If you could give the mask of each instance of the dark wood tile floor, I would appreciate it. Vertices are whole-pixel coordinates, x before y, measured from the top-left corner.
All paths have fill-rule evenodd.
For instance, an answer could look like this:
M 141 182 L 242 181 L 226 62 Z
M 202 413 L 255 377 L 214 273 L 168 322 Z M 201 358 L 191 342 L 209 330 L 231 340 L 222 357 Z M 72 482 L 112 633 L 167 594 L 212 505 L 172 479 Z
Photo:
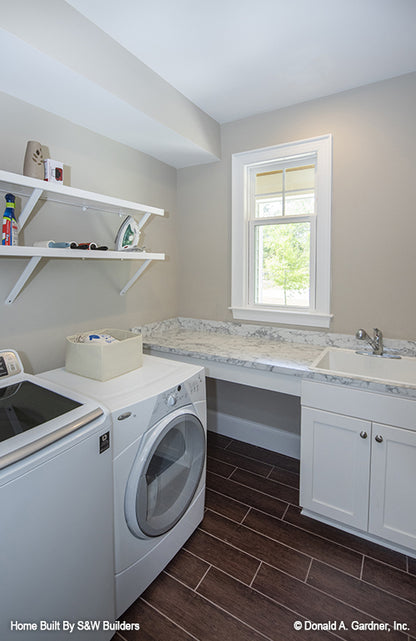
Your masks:
M 416 638 L 416 560 L 302 516 L 298 504 L 299 465 L 297 460 L 221 436 L 209 434 L 206 510 L 203 522 L 166 569 L 120 619 L 141 624 L 141 631 L 116 633 L 112 641 L 265 641 L 343 640 L 408 641 Z M 308 629 L 308 621 L 322 624 L 330 622 L 336 629 Z M 390 625 L 388 630 L 379 629 L 382 622 Z M 397 624 L 408 625 L 405 633 Z

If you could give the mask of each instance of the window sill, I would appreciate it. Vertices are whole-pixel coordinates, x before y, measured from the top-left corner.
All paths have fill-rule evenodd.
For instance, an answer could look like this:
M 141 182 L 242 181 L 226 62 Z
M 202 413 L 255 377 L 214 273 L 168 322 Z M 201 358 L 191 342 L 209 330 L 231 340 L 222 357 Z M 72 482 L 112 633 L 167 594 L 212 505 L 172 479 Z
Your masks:
M 261 308 L 248 307 L 230 307 L 234 320 L 242 320 L 284 324 L 291 324 L 301 326 L 329 328 L 332 315 L 330 314 L 297 310 L 280 310 L 265 307 Z

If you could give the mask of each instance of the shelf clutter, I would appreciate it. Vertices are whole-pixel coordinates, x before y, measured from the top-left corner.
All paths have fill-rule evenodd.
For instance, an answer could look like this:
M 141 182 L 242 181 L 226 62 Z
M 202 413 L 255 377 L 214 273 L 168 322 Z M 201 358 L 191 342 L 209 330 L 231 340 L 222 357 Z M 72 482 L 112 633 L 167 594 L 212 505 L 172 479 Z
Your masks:
M 22 230 L 39 199 L 80 208 L 84 211 L 93 211 L 99 213 L 111 213 L 119 215 L 142 215 L 138 226 L 140 230 L 152 215 L 163 216 L 165 210 L 133 202 L 70 187 L 57 183 L 51 183 L 38 179 L 0 170 L 0 192 L 10 192 L 25 199 L 26 202 L 18 218 L 19 230 Z M 0 258 L 15 257 L 26 257 L 30 259 L 24 270 L 6 299 L 6 304 L 11 304 L 16 298 L 42 258 L 100 259 L 142 261 L 141 266 L 120 292 L 123 296 L 153 260 L 165 260 L 165 254 L 143 251 L 108 251 L 26 246 L 17 245 L 7 246 L 1 245 L 0 250 Z

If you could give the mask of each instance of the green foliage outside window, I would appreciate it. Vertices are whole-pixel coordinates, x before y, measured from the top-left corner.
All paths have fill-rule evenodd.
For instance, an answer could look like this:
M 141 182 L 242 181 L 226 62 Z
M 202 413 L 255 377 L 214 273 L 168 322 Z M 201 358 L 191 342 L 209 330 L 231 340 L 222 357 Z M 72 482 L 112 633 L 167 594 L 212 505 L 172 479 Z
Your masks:
M 260 241 L 262 248 L 262 283 L 268 282 L 283 289 L 284 295 L 284 302 L 286 306 L 288 295 L 292 292 L 304 292 L 309 288 L 310 282 L 310 223 L 290 223 L 292 224 L 268 225 L 261 226 Z

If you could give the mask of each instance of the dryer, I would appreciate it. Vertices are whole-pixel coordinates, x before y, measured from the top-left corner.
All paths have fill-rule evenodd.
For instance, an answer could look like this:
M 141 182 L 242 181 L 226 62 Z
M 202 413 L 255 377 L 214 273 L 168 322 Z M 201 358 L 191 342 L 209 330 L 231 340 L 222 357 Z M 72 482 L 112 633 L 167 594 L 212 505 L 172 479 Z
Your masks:
M 203 518 L 205 494 L 206 437 L 206 402 L 204 369 L 198 366 L 157 357 L 144 355 L 142 368 L 105 382 L 100 382 L 70 373 L 62 369 L 42 374 L 46 378 L 92 398 L 107 406 L 111 414 L 113 449 L 116 616 L 120 616 L 159 574 L 183 545 Z

